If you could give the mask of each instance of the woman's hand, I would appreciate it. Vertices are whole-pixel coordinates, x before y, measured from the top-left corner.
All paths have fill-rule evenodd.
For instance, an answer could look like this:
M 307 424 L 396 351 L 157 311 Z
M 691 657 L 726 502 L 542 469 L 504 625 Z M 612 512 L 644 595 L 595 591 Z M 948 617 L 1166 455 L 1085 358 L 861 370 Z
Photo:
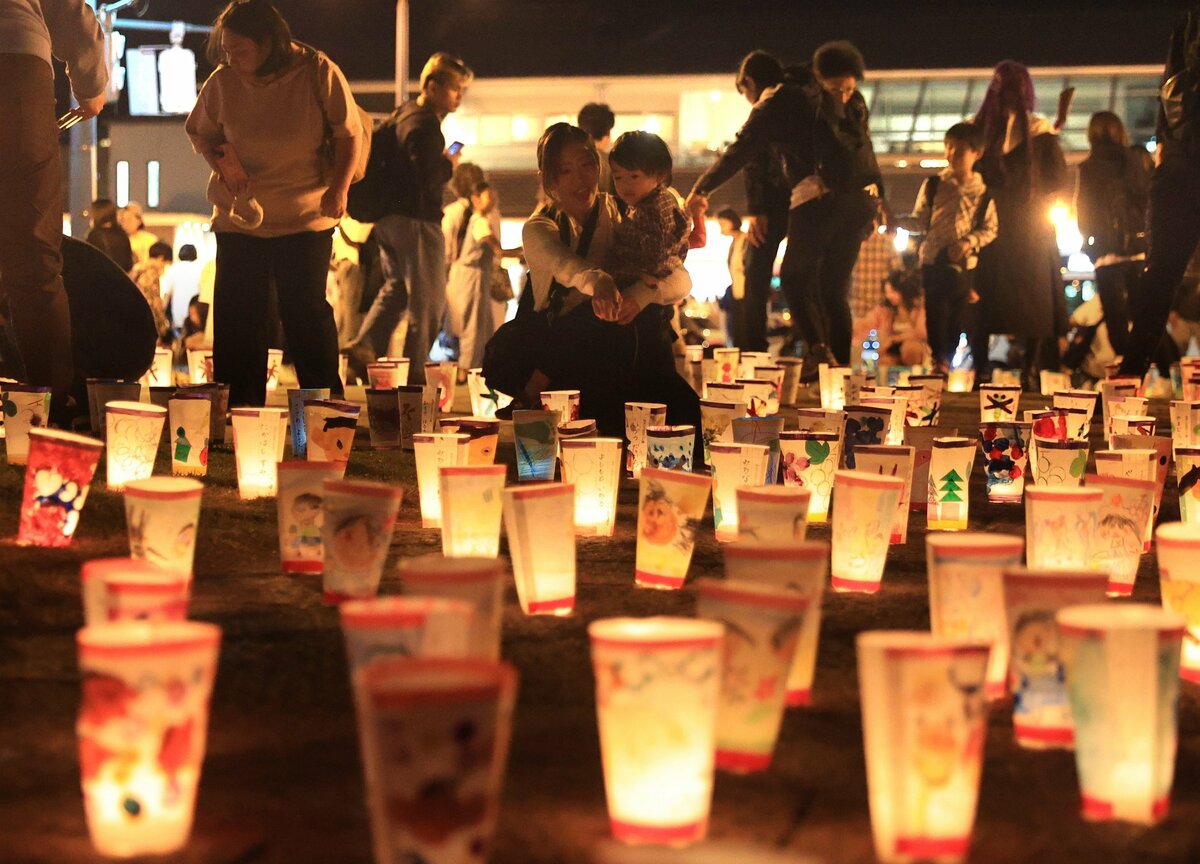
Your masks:
M 592 294 L 592 303 L 593 311 L 598 319 L 606 321 L 616 321 L 623 303 L 623 298 L 610 278 L 598 283 L 594 288 Z
M 641 305 L 635 300 L 628 296 L 622 295 L 620 305 L 616 319 L 616 323 L 623 325 L 631 324 L 642 309 Z
M 344 187 L 328 187 L 320 200 L 320 214 L 328 218 L 340 219 L 344 216 L 346 211 L 348 191 Z
M 249 178 L 244 176 L 227 177 L 221 173 L 220 179 L 234 198 L 241 198 L 249 192 Z

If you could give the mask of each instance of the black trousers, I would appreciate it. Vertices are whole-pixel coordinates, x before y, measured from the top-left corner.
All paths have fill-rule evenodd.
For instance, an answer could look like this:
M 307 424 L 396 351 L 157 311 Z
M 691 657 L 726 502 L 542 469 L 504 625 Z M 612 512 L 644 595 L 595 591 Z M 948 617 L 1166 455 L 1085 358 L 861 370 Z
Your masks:
M 839 363 L 849 364 L 852 320 L 848 297 L 850 279 L 862 241 L 875 213 L 874 200 L 862 190 L 844 193 L 831 193 L 792 209 L 789 213 L 786 251 L 781 267 L 781 287 L 787 299 L 796 330 L 808 345 L 826 343 Z
M 766 351 L 768 346 L 767 339 L 767 313 L 773 275 L 773 268 L 780 244 L 785 236 L 786 216 L 782 215 L 770 217 L 768 225 L 769 233 L 761 246 L 756 247 L 747 242 L 744 257 L 745 294 L 742 299 L 732 301 L 731 313 L 733 320 L 733 344 L 740 349 L 750 351 Z
M 298 233 L 266 239 L 233 232 L 218 232 L 214 300 L 214 373 L 217 380 L 230 385 L 230 406 L 261 406 L 265 403 L 267 354 L 271 322 L 269 312 L 273 285 L 278 296 L 278 310 L 301 388 L 328 388 L 337 396 L 344 392 L 338 372 L 338 344 L 333 312 L 325 298 L 326 281 L 331 251 L 332 231 Z
M 967 314 L 971 274 L 961 269 L 942 264 L 933 264 L 921 268 L 922 281 L 924 292 L 928 338 L 934 360 L 948 367 L 957 347 L 960 334 L 965 331 L 970 339 L 971 329 Z
M 1148 224 L 1149 230 L 1149 248 L 1145 268 L 1129 296 L 1129 310 L 1132 324 L 1120 372 L 1124 375 L 1143 376 L 1153 354 L 1160 344 L 1173 299 L 1200 238 L 1200 169 L 1181 157 L 1168 157 L 1155 171 L 1151 180 Z
M 1097 267 L 1095 271 L 1095 286 L 1103 311 L 1109 340 L 1117 356 L 1123 356 L 1127 348 L 1129 332 L 1128 297 L 1131 291 L 1136 290 L 1137 281 L 1145 263 L 1141 261 L 1127 261 Z

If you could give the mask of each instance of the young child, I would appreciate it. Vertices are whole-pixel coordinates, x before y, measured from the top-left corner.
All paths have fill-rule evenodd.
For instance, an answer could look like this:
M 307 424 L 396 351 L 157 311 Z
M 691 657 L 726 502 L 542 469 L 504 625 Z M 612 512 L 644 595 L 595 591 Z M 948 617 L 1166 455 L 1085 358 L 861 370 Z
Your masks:
M 741 332 L 742 301 L 745 295 L 745 266 L 744 261 L 748 238 L 742 227 L 742 219 L 738 213 L 731 208 L 726 208 L 717 213 L 717 218 L 721 235 L 730 238 L 730 247 L 727 260 L 731 283 L 719 305 L 725 316 L 726 344 L 731 347 L 743 347 L 738 337 Z
M 972 279 L 980 250 L 996 237 L 998 223 L 995 206 L 980 175 L 973 170 L 984 146 L 982 130 L 966 122 L 953 125 L 945 134 L 944 143 L 948 167 L 925 181 L 918 194 L 912 217 L 924 237 L 919 253 L 930 344 L 936 369 L 948 370 L 961 332 L 972 329 L 967 317 L 967 305 L 978 299 L 973 290 Z
M 160 343 L 169 346 L 173 339 L 173 330 L 164 310 L 161 282 L 173 259 L 173 251 L 169 244 L 159 241 L 150 246 L 147 259 L 143 262 L 135 265 L 130 275 L 141 291 L 151 309 Z
M 605 268 L 621 289 L 647 277 L 652 281 L 680 266 L 687 250 L 688 221 L 676 197 L 667 187 L 671 179 L 672 158 L 666 143 L 656 135 L 643 131 L 623 133 L 608 154 L 617 195 L 628 207 L 625 217 L 615 228 L 615 235 Z

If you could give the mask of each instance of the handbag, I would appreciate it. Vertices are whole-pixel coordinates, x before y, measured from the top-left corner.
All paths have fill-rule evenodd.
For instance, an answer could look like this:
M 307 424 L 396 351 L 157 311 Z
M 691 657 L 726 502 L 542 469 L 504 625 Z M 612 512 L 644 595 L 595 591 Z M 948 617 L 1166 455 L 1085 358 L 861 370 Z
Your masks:
M 513 299 L 515 295 L 513 291 L 510 277 L 506 268 L 498 265 L 493 269 L 489 285 L 489 293 L 492 300 L 498 302 L 507 302 Z
M 335 163 L 335 142 L 332 127 L 328 117 L 322 93 L 320 67 L 321 53 L 306 45 L 304 49 L 309 56 L 311 71 L 310 77 L 315 99 L 322 116 L 322 139 L 317 151 L 321 172 L 321 183 L 327 183 L 327 171 L 331 171 Z M 357 137 L 360 143 L 357 160 L 350 183 L 357 183 L 365 177 L 367 166 L 370 156 L 374 124 L 369 114 L 357 104 L 352 95 L 348 93 L 347 97 L 349 101 L 348 109 L 359 116 L 359 133 Z

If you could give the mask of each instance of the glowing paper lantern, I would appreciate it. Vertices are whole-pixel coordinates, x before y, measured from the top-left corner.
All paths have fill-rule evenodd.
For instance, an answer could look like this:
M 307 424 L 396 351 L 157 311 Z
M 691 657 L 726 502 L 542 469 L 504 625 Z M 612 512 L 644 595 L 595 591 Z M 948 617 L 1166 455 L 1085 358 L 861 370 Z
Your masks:
M 1141 415 L 1113 414 L 1111 418 L 1111 435 L 1135 435 L 1150 436 L 1154 435 L 1156 422 L 1155 418 Z
M 822 523 L 827 520 L 833 489 L 834 477 L 839 465 L 842 436 L 841 432 L 805 432 L 785 431 L 780 434 L 781 459 L 784 486 L 801 486 L 811 493 L 807 518 L 810 523 Z
M 225 444 L 226 426 L 226 420 L 228 411 L 229 388 L 228 384 L 210 383 L 198 385 L 187 385 L 177 388 L 177 395 L 197 395 L 210 401 L 211 406 L 210 417 L 209 440 L 210 446 L 217 446 Z
M 518 598 L 522 609 L 527 614 L 568 615 L 574 609 L 576 576 L 575 535 L 573 530 L 575 489 L 570 483 L 546 483 L 502 489 L 504 520 Z
M 512 402 L 511 397 L 490 387 L 482 374 L 482 369 L 471 369 L 468 373 L 468 389 L 474 416 L 494 418 L 497 410 L 506 406 Z
M 733 438 L 736 443 L 762 445 L 768 446 L 768 460 L 764 483 L 774 484 L 779 482 L 782 461 L 779 439 L 784 427 L 784 417 L 745 417 L 733 419 Z
M 235 408 L 231 411 L 233 427 L 235 457 L 239 494 L 244 501 L 263 497 L 274 497 L 277 489 L 277 466 L 283 456 L 287 439 L 287 411 L 282 408 Z
M 90 404 L 89 408 L 94 424 L 91 430 L 103 441 L 107 430 L 106 413 L 107 403 L 117 401 L 137 403 L 140 397 L 141 385 L 135 381 L 88 379 Z
M 769 416 L 773 398 L 777 401 L 777 391 L 772 381 L 749 378 L 737 378 L 734 382 L 742 386 L 747 408 L 747 416 L 754 417 L 765 417 Z
M 1012 422 L 1019 419 L 1018 408 L 1021 392 L 1020 386 L 1009 386 L 990 384 L 981 385 L 979 390 L 980 400 L 980 422 Z
M 80 629 L 77 640 L 83 694 L 76 729 L 79 740 L 83 794 L 89 834 L 98 853 L 111 857 L 170 854 L 182 848 L 189 838 L 204 752 L 210 695 L 216 670 L 220 630 L 216 625 L 180 621 L 174 622 L 124 622 Z
M 471 604 L 475 612 L 470 641 L 471 656 L 494 660 L 499 659 L 504 577 L 502 565 L 498 559 L 470 558 L 448 558 L 436 553 L 402 559 L 397 566 L 403 593 L 407 595 L 429 596 L 465 601 Z
M 1178 499 L 1181 521 L 1188 524 L 1200 524 L 1200 484 L 1196 481 L 1200 480 L 1200 447 L 1186 446 L 1176 446 L 1175 451 L 1175 463 L 1178 493 Z M 1132 451 L 1117 451 L 1127 453 Z M 1096 466 L 1099 470 L 1099 461 Z
M 879 592 L 891 533 L 891 528 L 904 483 L 902 479 L 863 472 L 845 470 L 836 472 L 832 525 L 831 583 L 835 590 L 874 593 Z
M 597 433 L 597 425 L 595 420 L 585 418 L 559 424 L 556 430 L 560 453 L 563 440 L 575 438 L 583 438 L 594 437 Z
M 842 464 L 852 470 L 856 467 L 854 449 L 859 445 L 885 445 L 890 428 L 892 412 L 890 407 L 883 407 L 856 405 L 850 405 L 845 407 L 842 452 Z
M 1013 697 L 1013 728 L 1018 745 L 1030 749 L 1071 748 L 1074 736 L 1069 700 L 1064 681 L 1061 646 L 1055 614 L 1065 606 L 1103 602 L 1107 581 L 1106 574 L 1084 570 L 1030 570 L 1014 568 L 1003 572 L 1004 598 L 1010 646 L 1008 678 Z
M 1154 825 L 1167 816 L 1175 762 L 1179 684 L 1180 643 L 1185 631 L 1184 619 L 1160 608 L 1137 604 L 1101 604 L 1068 607 L 1056 613 L 1075 730 L 1076 765 L 1081 789 L 1083 818 L 1093 821 L 1118 820 Z
M 1090 426 L 1100 395 L 1098 391 L 1080 390 L 1060 390 L 1052 395 L 1052 407 L 1075 408 L 1082 408 L 1087 412 L 1088 424 Z
M 706 508 L 711 484 L 708 477 L 675 471 L 647 468 L 641 471 L 636 556 L 636 584 L 640 587 L 675 589 L 683 586 L 692 555 L 698 527 Z
M 541 391 L 540 396 L 542 410 L 557 411 L 559 415 L 559 422 L 564 423 L 579 419 L 580 390 L 556 390 L 552 391 Z
M 1029 447 L 1031 439 L 1031 423 L 1000 422 L 981 424 L 979 442 L 989 503 L 1021 503 L 1028 469 Z
M 1200 402 L 1178 401 L 1171 401 L 1169 406 L 1171 427 L 1171 436 L 1175 448 L 1200 446 Z
M 723 633 L 724 627 L 718 622 L 666 617 L 600 619 L 589 625 L 601 751 L 610 824 L 615 839 L 626 842 L 683 845 L 705 839 L 711 803 Z
M 1132 395 L 1110 397 L 1107 403 L 1107 417 L 1105 431 L 1111 440 L 1112 434 L 1128 434 L 1130 430 L 1126 429 L 1119 430 L 1115 429 L 1115 420 L 1118 416 L 1141 417 L 1147 417 L 1147 407 L 1149 403 L 1149 399 Z
M 494 557 L 498 555 L 501 517 L 501 491 L 504 485 L 506 470 L 504 465 L 468 466 L 453 466 L 439 467 L 438 474 L 443 554 L 449 557 Z
M 453 408 L 456 390 L 457 374 L 457 364 L 450 361 L 435 362 L 429 361 L 424 364 L 425 378 L 426 385 L 435 385 L 438 390 L 438 411 L 442 413 L 449 413 Z
M 396 388 L 400 417 L 400 437 L 402 450 L 413 451 L 412 435 L 420 433 L 427 433 L 435 431 L 432 423 L 428 429 L 424 428 L 425 396 L 428 389 L 421 385 L 407 385 Z M 436 395 L 429 409 L 436 415 Z M 436 388 L 432 388 L 432 392 L 436 394 Z
M 26 464 L 29 447 L 29 430 L 37 428 L 44 428 L 48 422 L 51 397 L 51 388 L 7 382 L 0 386 L 0 412 L 3 416 L 3 427 L 7 460 L 10 465 Z
M 890 413 L 881 445 L 897 445 L 902 442 L 905 425 L 905 416 L 907 408 L 907 399 L 899 397 L 874 397 L 865 395 L 859 398 L 859 405 L 868 407 L 885 409 Z
M 792 357 L 779 357 L 775 359 L 776 365 L 784 367 L 784 372 L 780 387 L 780 394 L 781 404 L 787 406 L 793 406 L 797 404 L 799 394 L 800 382 L 799 378 L 803 362 L 800 358 Z
M 554 478 L 558 450 L 557 426 L 557 411 L 513 411 L 514 440 L 519 482 L 550 481 Z
M 52 429 L 32 429 L 29 433 L 30 445 L 26 468 L 18 538 L 19 544 L 49 547 L 68 546 L 75 532 L 104 444 L 92 438 Z
M 441 418 L 438 422 L 440 432 L 465 434 L 469 437 L 467 465 L 494 465 L 499 436 L 500 421 L 493 418 L 471 417 L 455 417 L 453 418 Z
M 738 383 L 721 383 L 715 382 L 706 385 L 704 397 L 709 400 L 732 403 L 739 406 L 741 412 L 736 416 L 742 416 L 748 413 L 748 397 L 745 385 Z M 662 420 L 657 422 L 665 422 L 665 412 Z
M 307 429 L 305 422 L 304 402 L 308 400 L 327 401 L 330 397 L 330 388 L 320 388 L 294 389 L 287 390 L 289 420 L 291 439 L 291 449 L 293 457 L 297 459 L 306 459 L 307 445 Z
M 795 413 L 799 431 L 831 432 L 841 434 L 845 425 L 844 411 L 815 408 L 798 408 Z
M 766 400 L 765 416 L 772 416 L 778 414 L 782 403 L 782 387 L 785 371 L 784 367 L 769 363 L 762 365 L 756 364 L 748 377 L 762 381 L 768 381 L 772 385 Z
M 190 382 L 194 384 L 202 384 L 210 382 L 213 378 L 213 349 L 188 349 L 187 356 Z
M 371 662 L 381 657 L 468 657 L 470 628 L 474 617 L 473 607 L 465 601 L 420 597 L 384 597 L 346 601 L 339 606 L 339 614 L 352 678 Z
M 845 393 L 844 404 L 851 405 L 859 404 L 859 399 L 867 388 L 877 384 L 877 377 L 874 373 L 870 376 L 864 371 L 857 371 L 847 376 L 845 380 Z
M 353 679 L 375 862 L 484 860 L 497 822 L 517 685 L 516 669 L 507 664 L 468 659 L 430 658 L 384 658 L 370 664 Z
M 625 415 L 625 436 L 627 444 L 626 455 L 626 469 L 630 476 L 637 478 L 647 461 L 646 429 L 651 426 L 660 426 L 666 423 L 666 404 L 626 402 L 624 407 Z
M 612 536 L 622 464 L 622 440 L 617 438 L 592 438 L 561 440 L 562 480 L 575 486 L 574 529 L 577 536 Z
M 1085 476 L 1086 486 L 1100 489 L 1103 493 L 1099 511 L 1096 538 L 1091 565 L 1109 574 L 1109 595 L 1124 596 L 1131 594 L 1142 554 L 1150 548 L 1150 520 L 1156 487 L 1154 481 L 1104 476 L 1093 474 Z
M 402 489 L 375 482 L 337 480 L 325 480 L 323 487 L 321 537 L 324 555 L 323 576 L 323 600 L 329 604 L 339 603 L 347 599 L 376 596 L 402 496 Z
M 305 400 L 304 407 L 307 440 L 306 457 L 311 461 L 323 462 L 327 461 L 338 462 L 345 466 L 349 460 L 361 407 L 356 404 L 337 400 Z
M 821 363 L 818 367 L 820 402 L 821 409 L 841 410 L 847 405 L 845 397 L 846 380 L 851 373 L 850 367 Z
M 1091 567 L 1103 493 L 1101 489 L 1070 486 L 1033 486 L 1025 489 L 1026 543 L 1027 564 L 1032 569 L 1087 569 Z
M 973 391 L 975 380 L 975 373 L 974 369 L 957 368 L 949 370 L 947 379 L 946 392 L 963 393 L 967 393 Z
M 377 389 L 393 389 L 398 386 L 408 385 L 410 362 L 409 358 L 398 358 L 396 359 L 380 360 L 367 364 L 366 369 L 370 388 Z
M 717 383 L 731 384 L 740 374 L 740 348 L 714 348 L 713 357 L 717 364 L 719 375 Z
M 649 426 L 646 431 L 647 463 L 650 467 L 689 472 L 693 470 L 693 454 L 695 438 L 695 427 L 691 425 L 669 425 L 667 426 Z
M 1112 450 L 1141 450 L 1150 449 L 1155 452 L 1155 471 L 1154 476 L 1157 486 L 1154 509 L 1155 521 L 1160 511 L 1163 492 L 1170 469 L 1172 454 L 1172 440 L 1165 436 L 1115 435 L 1112 441 Z
M 705 578 L 697 582 L 699 617 L 719 621 L 727 626 L 716 734 L 715 767 L 737 773 L 764 771 L 770 766 L 771 757 L 782 721 L 785 704 L 787 674 L 794 657 L 807 600 L 789 589 L 747 580 Z
M 769 351 L 753 351 L 741 350 L 739 358 L 737 377 L 744 378 L 751 378 L 755 377 L 753 372 L 756 367 L 770 365 L 772 361 Z
M 387 450 L 400 449 L 400 418 L 399 403 L 395 389 L 382 389 L 368 388 L 365 392 L 370 443 L 372 449 Z
M 111 622 L 143 620 L 150 621 L 182 620 L 186 618 L 189 590 L 187 571 L 161 569 L 147 561 L 130 558 L 108 558 L 86 561 L 80 569 L 85 622 L 89 627 Z
M 173 353 L 170 348 L 156 346 L 152 363 L 139 380 L 140 384 L 146 387 L 165 386 L 173 386 Z
M 882 446 L 862 445 L 856 448 L 856 458 L 859 471 L 898 478 L 904 481 L 891 529 L 890 544 L 906 544 L 910 500 L 911 496 L 911 479 L 914 456 L 914 448 L 903 446 Z
M 439 468 L 451 466 L 462 466 L 467 464 L 469 438 L 466 434 L 448 433 L 414 434 L 415 455 L 422 528 L 439 528 L 442 523 L 442 509 L 440 491 Z
M 1086 471 L 1088 455 L 1088 444 L 1086 440 L 1071 440 L 1043 439 L 1035 437 L 1036 447 L 1036 465 L 1034 484 L 1040 486 L 1081 485 Z
M 171 477 L 152 477 L 131 481 L 125 485 L 124 498 L 131 556 L 161 568 L 178 571 L 190 576 L 193 570 L 196 540 L 203 484 L 195 479 Z
M 1063 440 L 1088 438 L 1090 430 L 1090 421 L 1086 409 L 1058 407 L 1040 411 L 1025 410 L 1025 421 L 1033 423 L 1032 434 L 1039 437 Z
M 1020 373 L 1018 370 L 1003 368 L 993 368 L 991 374 L 991 384 L 995 385 L 1011 387 L 1021 387 Z
M 169 400 L 168 415 L 169 428 L 168 443 L 171 455 L 172 475 L 205 476 L 207 471 L 209 444 L 211 402 L 208 398 L 195 394 L 177 395 Z
M 736 489 L 748 486 L 763 485 L 769 458 L 769 449 L 764 445 L 734 443 L 728 444 L 714 443 L 710 447 L 714 523 L 717 539 L 723 541 L 736 539 L 738 531 L 738 518 Z
M 326 480 L 340 480 L 343 475 L 342 463 L 293 460 L 279 463 L 277 467 L 277 508 L 281 569 L 290 573 L 320 573 L 323 569 L 324 554 L 322 535 L 324 484 Z
M 1156 533 L 1160 591 L 1164 608 L 1184 618 L 1188 630 L 1182 641 L 1181 675 L 1186 680 L 1200 684 L 1200 577 L 1196 565 L 1200 551 L 1200 529 L 1194 525 L 1170 522 L 1159 527 Z
M 1107 435 L 1111 427 L 1111 403 L 1116 400 L 1136 396 L 1137 386 L 1136 381 L 1111 379 L 1098 382 L 1097 389 L 1100 394 L 1103 430 Z
M 1069 389 L 1071 384 L 1069 375 L 1061 372 L 1046 370 L 1039 370 L 1039 376 L 1040 394 L 1044 396 L 1050 396 L 1059 391 Z
M 921 494 L 920 490 L 927 489 L 929 480 L 929 467 L 932 457 L 932 441 L 938 437 L 955 437 L 958 432 L 957 427 L 906 427 L 904 437 L 905 445 L 914 447 L 914 461 L 911 488 L 917 490 L 917 494 L 911 496 L 910 509 L 918 511 L 927 511 L 927 494 Z
M 742 543 L 780 545 L 804 540 L 807 528 L 807 518 L 812 492 L 806 488 L 794 486 L 762 486 L 758 487 L 743 487 L 736 490 L 738 521 L 737 540 Z
M 705 399 L 700 401 L 701 411 L 701 433 L 704 450 L 703 457 L 706 465 L 711 464 L 710 445 L 716 442 L 727 443 L 733 441 L 732 421 L 743 414 L 743 407 L 738 403 L 718 401 Z
M 859 680 L 871 822 L 877 859 L 885 864 L 927 860 L 958 862 L 967 856 L 974 822 L 986 728 L 986 712 L 983 695 L 988 646 L 915 632 L 862 632 L 857 638 Z
M 112 491 L 120 491 L 127 482 L 151 476 L 167 413 L 166 409 L 138 402 L 113 401 L 106 405 L 107 440 L 106 457 L 107 462 L 106 477 L 108 488 Z
M 927 529 L 934 530 L 961 531 L 967 529 L 969 514 L 969 480 L 974 459 L 976 444 L 972 439 L 957 437 L 940 437 L 932 439 L 930 461 L 928 469 L 927 502 Z
M 266 374 L 266 393 L 272 393 L 277 389 L 280 370 L 283 364 L 283 353 L 282 349 L 274 348 L 267 349 Z

